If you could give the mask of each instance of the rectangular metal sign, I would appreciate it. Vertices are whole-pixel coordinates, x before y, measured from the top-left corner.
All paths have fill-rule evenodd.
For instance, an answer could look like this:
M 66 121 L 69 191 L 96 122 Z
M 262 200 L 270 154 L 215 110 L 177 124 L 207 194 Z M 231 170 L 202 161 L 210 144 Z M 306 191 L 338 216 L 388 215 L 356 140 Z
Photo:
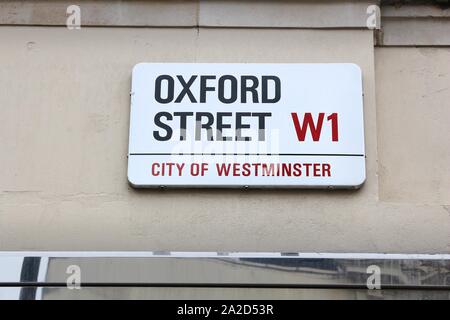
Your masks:
M 357 65 L 344 63 L 334 64 L 231 64 L 209 63 L 140 63 L 134 67 L 132 75 L 131 108 L 128 165 L 128 180 L 134 187 L 309 187 L 358 187 L 365 181 L 365 163 L 362 82 L 361 70 Z

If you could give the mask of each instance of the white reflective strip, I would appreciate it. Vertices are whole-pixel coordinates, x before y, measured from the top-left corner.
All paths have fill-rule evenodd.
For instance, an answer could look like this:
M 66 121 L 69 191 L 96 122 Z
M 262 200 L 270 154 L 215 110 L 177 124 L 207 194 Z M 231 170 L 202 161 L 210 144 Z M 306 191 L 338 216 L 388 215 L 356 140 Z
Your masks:
M 228 257 L 237 258 L 241 257 L 246 258 L 296 258 L 319 259 L 368 259 L 409 260 L 450 260 L 450 254 L 416 254 L 364 253 L 298 253 L 298 255 L 293 255 L 296 253 L 290 252 L 285 255 L 281 252 L 188 252 L 180 252 L 176 251 L 161 255 L 161 251 L 152 252 L 150 251 L 94 251 L 0 251 L 0 257 L 66 257 L 74 258 L 78 257 L 82 258 L 87 257 L 129 258 L 150 257 L 159 257 L 202 258 L 217 257 L 224 258 Z
M 37 282 L 45 282 L 46 280 L 46 278 L 48 267 L 49 258 L 47 257 L 41 257 L 38 275 Z M 42 287 L 38 287 L 36 293 L 35 301 L 36 300 L 42 300 L 42 292 L 43 288 Z

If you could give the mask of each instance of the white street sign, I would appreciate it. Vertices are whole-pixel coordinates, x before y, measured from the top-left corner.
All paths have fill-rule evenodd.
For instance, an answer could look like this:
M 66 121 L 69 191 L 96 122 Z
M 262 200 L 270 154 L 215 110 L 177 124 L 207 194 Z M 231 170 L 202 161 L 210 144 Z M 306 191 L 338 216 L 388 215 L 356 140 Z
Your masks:
M 245 187 L 358 187 L 365 181 L 365 163 L 362 84 L 361 69 L 355 64 L 222 64 L 199 63 L 140 63 L 133 68 L 132 81 L 128 173 L 129 182 L 136 187 Z

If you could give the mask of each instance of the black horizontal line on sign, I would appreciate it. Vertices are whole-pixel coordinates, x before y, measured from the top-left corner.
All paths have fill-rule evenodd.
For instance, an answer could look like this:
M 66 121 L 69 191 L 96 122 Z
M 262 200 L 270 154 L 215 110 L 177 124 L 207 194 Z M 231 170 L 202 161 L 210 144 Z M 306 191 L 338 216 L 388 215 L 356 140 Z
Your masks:
M 261 153 L 131 153 L 128 155 L 188 155 L 192 156 L 201 155 L 221 155 L 226 156 L 224 155 L 245 156 L 357 156 L 361 157 L 365 155 L 361 154 L 291 154 L 287 153 L 275 154 L 267 153 L 269 154 Z

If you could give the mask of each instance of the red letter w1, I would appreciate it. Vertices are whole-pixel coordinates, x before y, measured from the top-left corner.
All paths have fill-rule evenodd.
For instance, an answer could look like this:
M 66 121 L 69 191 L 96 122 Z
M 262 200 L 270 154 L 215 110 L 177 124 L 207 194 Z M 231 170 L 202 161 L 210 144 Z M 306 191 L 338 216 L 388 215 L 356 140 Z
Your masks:
M 325 113 L 319 113 L 319 116 L 317 126 L 315 124 L 311 113 L 304 113 L 303 123 L 301 126 L 300 124 L 297 113 L 291 113 L 295 128 L 298 140 L 300 141 L 304 141 L 309 126 L 310 130 L 313 141 L 319 141 L 321 133 L 324 117 Z

